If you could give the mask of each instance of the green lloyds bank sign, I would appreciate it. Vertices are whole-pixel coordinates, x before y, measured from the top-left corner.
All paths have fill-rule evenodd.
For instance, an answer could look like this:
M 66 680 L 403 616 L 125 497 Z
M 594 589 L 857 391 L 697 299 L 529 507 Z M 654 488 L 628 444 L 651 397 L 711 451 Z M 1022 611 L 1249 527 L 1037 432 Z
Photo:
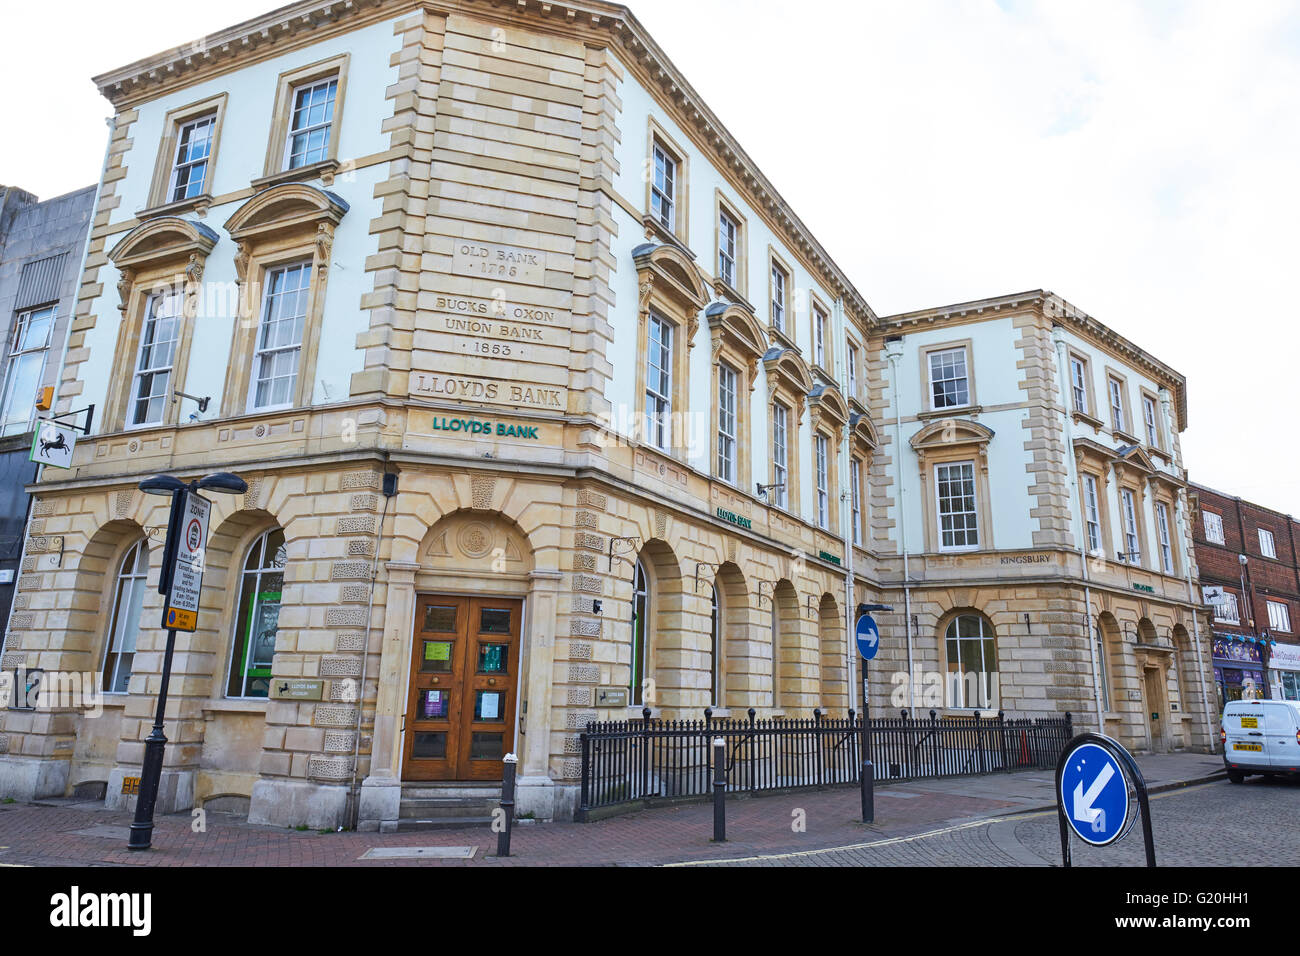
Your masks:
M 476 436 L 514 437 L 535 440 L 539 439 L 538 426 L 528 426 L 461 418 L 441 418 L 435 417 L 432 421 L 432 430 L 438 431 L 452 432 Z
M 752 530 L 752 520 L 735 514 L 719 507 L 716 511 L 717 517 L 738 527 L 748 530 Z

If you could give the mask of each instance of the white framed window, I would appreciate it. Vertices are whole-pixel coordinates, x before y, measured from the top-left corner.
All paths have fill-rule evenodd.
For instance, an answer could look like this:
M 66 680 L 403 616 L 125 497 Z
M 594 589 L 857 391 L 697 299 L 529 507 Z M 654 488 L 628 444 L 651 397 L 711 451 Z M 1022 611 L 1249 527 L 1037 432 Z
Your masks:
M 995 682 L 998 667 L 995 636 L 991 624 L 981 615 L 966 614 L 956 617 L 947 627 L 945 637 L 949 692 L 953 708 L 996 709 L 999 705 Z
M 1270 626 L 1270 630 L 1290 633 L 1289 607 L 1284 602 L 1266 601 Z
M 852 536 L 853 544 L 858 545 L 862 543 L 862 528 L 860 496 L 860 477 L 861 471 L 859 458 L 851 458 L 850 467 L 851 496 Z
M 724 362 L 718 365 L 718 425 L 717 470 L 718 477 L 724 481 L 735 484 L 736 479 L 736 459 L 737 441 L 736 411 L 737 373 Z
M 1148 446 L 1154 448 L 1160 448 L 1158 421 L 1155 401 L 1148 396 L 1142 395 L 1142 401 L 1144 422 Z
M 1137 526 L 1136 511 L 1134 496 L 1131 490 L 1122 488 L 1121 493 L 1124 527 L 1124 545 L 1125 549 L 1124 560 L 1130 563 L 1137 564 L 1141 563 L 1140 542 Z
M 677 177 L 677 162 L 657 141 L 652 148 L 653 170 L 653 178 L 651 186 L 651 214 L 663 227 L 671 232 L 675 229 L 675 192 Z
M 0 404 L 0 435 L 19 434 L 27 431 L 34 422 L 36 394 L 44 375 L 50 336 L 56 313 L 55 305 L 19 312 L 16 317 L 5 370 L 3 400 Z
M 969 550 L 979 547 L 978 518 L 974 462 L 963 462 L 940 464 L 935 467 L 935 482 L 940 541 L 939 546 L 942 551 Z
M 1069 357 L 1071 383 L 1074 407 L 1075 411 L 1084 414 L 1091 414 L 1089 405 L 1086 378 L 1086 367 L 1084 362 L 1076 356 Z
M 336 76 L 297 87 L 293 90 L 293 104 L 286 150 L 286 169 L 294 169 L 328 159 L 338 80 Z
M 1266 557 L 1275 559 L 1277 557 L 1274 538 L 1272 532 L 1263 528 L 1258 528 L 1258 535 L 1260 544 L 1261 554 Z
M 928 356 L 930 378 L 931 410 L 937 410 L 964 406 L 970 403 L 969 381 L 967 365 L 967 356 L 965 347 L 931 352 Z
M 737 248 L 738 226 L 724 208 L 719 214 L 718 267 L 719 278 L 733 288 L 737 286 Z
M 254 541 L 247 554 L 240 582 L 240 591 L 233 631 L 230 669 L 226 696 L 230 698 L 267 698 L 269 694 L 287 556 L 284 532 L 277 528 L 263 533 Z
M 1236 624 L 1240 622 L 1239 609 L 1237 595 L 1230 591 L 1224 591 L 1224 602 L 1215 606 L 1215 620 Z
M 787 296 L 787 277 L 784 269 L 774 263 L 771 268 L 771 318 L 773 327 L 778 331 L 784 331 Z
M 177 133 L 177 147 L 169 187 L 168 202 L 177 202 L 203 194 L 207 185 L 209 161 L 216 127 L 216 113 L 211 113 L 183 124 Z
M 1202 515 L 1205 534 L 1207 541 L 1221 545 L 1225 543 L 1222 517 L 1215 513 L 1203 510 Z
M 814 437 L 815 447 L 816 491 L 817 523 L 820 528 L 827 529 L 829 524 L 828 505 L 829 498 L 828 479 L 828 443 L 826 437 L 818 433 Z
M 142 540 L 132 545 L 123 557 L 115 584 L 109 630 L 105 640 L 103 658 L 101 668 L 103 693 L 127 694 L 132 667 L 148 572 L 148 549 L 146 541 Z
M 813 305 L 813 351 L 815 363 L 819 368 L 827 369 L 825 346 L 827 315 L 819 306 Z
M 1171 543 L 1169 519 L 1167 505 L 1159 501 L 1156 505 L 1156 513 L 1158 528 L 1161 563 L 1162 568 L 1165 574 L 1172 574 L 1174 570 Z
M 1123 398 L 1123 387 L 1121 382 L 1113 377 L 1109 377 L 1108 382 L 1112 419 L 1112 423 L 1115 430 L 1127 432 L 1128 427 Z
M 782 508 L 787 508 L 788 501 L 788 408 L 779 402 L 774 402 L 773 407 L 773 419 L 772 480 L 774 487 L 770 492 L 772 502 Z
M 858 350 L 851 342 L 847 346 L 846 359 L 847 357 L 847 380 L 850 397 L 858 398 L 857 367 Z
M 652 445 L 666 451 L 671 444 L 671 389 L 672 381 L 671 374 L 673 339 L 673 327 L 656 313 L 651 312 L 649 319 L 649 339 L 647 353 L 646 396 L 646 435 Z
M 311 263 L 306 262 L 271 269 L 268 274 L 253 360 L 253 371 L 248 406 L 249 411 L 290 407 L 294 404 L 304 330 L 308 309 L 312 268 Z
M 1102 534 L 1097 483 L 1095 476 L 1088 474 L 1083 475 L 1085 518 L 1088 551 L 1092 554 L 1099 554 L 1102 549 Z
M 131 406 L 128 416 L 128 427 L 156 425 L 163 422 L 171 392 L 171 383 L 176 350 L 179 340 L 183 303 L 183 294 L 175 292 L 153 294 L 147 302 L 144 322 L 142 327 L 133 384 Z

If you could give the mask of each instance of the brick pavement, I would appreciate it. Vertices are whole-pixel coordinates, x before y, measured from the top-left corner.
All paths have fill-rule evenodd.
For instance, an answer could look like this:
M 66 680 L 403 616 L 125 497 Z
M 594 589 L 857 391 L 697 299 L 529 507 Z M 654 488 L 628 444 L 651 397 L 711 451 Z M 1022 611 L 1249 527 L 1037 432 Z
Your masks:
M 809 860 L 809 865 L 833 865 L 868 854 L 875 865 L 918 860 L 917 853 L 933 853 L 932 863 L 1024 864 L 1033 858 L 1001 825 L 981 828 L 967 825 L 1052 803 L 1051 773 L 1021 773 L 882 785 L 877 791 L 875 824 L 864 827 L 859 822 L 859 796 L 856 788 L 729 800 L 726 844 L 712 844 L 712 806 L 697 804 L 640 811 L 588 824 L 520 824 L 514 830 L 511 859 L 495 858 L 496 836 L 487 827 L 394 834 L 302 832 L 250 825 L 236 816 L 208 813 L 206 833 L 193 833 L 189 813 L 159 817 L 152 851 L 137 854 L 125 849 L 129 813 L 104 810 L 101 804 L 69 801 L 0 805 L 0 863 L 37 865 L 168 866 L 252 865 L 263 866 L 398 866 L 641 865 L 789 854 L 824 848 L 878 844 L 873 850 L 843 851 L 848 857 Z M 1154 785 L 1200 778 L 1223 767 L 1218 757 L 1186 754 L 1143 759 L 1144 772 Z M 359 859 L 370 848 L 474 846 L 477 853 L 469 860 Z M 943 834 L 918 840 L 917 836 L 941 830 Z

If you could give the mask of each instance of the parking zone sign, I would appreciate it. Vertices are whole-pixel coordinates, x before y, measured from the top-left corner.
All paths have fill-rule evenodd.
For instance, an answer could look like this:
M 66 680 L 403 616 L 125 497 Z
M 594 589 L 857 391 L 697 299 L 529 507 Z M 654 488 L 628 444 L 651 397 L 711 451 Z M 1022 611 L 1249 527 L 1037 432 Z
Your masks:
M 192 633 L 197 627 L 197 618 L 208 533 L 208 525 L 211 502 L 195 493 L 187 491 L 179 513 L 180 520 L 174 532 L 177 536 L 174 566 L 164 606 L 163 627 Z

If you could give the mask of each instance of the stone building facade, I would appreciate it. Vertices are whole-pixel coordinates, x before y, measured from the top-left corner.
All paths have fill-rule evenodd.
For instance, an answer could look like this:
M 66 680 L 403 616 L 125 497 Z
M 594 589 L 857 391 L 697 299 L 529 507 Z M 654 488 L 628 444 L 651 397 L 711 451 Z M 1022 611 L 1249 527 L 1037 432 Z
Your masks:
M 5 644 L 6 665 L 94 675 L 109 692 L 96 718 L 71 705 L 4 714 L 0 788 L 16 795 L 104 791 L 111 806 L 131 803 L 120 784 L 139 769 L 161 672 L 158 579 L 166 502 L 136 490 L 144 476 L 234 471 L 250 483 L 243 497 L 214 496 L 199 630 L 177 636 L 162 806 L 231 806 L 264 823 L 391 825 L 413 794 L 499 780 L 503 754 L 519 754 L 519 810 L 547 819 L 573 813 L 582 729 L 592 719 L 719 714 L 803 717 L 861 706 L 862 686 L 848 634 L 860 603 L 910 604 L 917 623 L 883 617 L 884 663 L 871 671 L 873 714 L 890 710 L 894 676 L 938 666 L 944 646 L 917 630 L 990 626 L 1007 711 L 1088 715 L 1088 603 L 1115 622 L 1116 693 L 1168 664 L 1159 629 L 1183 625 L 1177 577 L 1109 563 L 1089 592 L 1080 581 L 1064 450 L 1094 451 L 1066 438 L 1053 370 L 1052 324 L 1129 368 L 1129 382 L 1167 389 L 1164 460 L 1125 450 L 1099 465 L 1152 500 L 1182 501 L 1183 379 L 1054 296 L 1033 293 L 985 310 L 1000 317 L 995 345 L 976 347 L 982 408 L 936 418 L 919 410 L 914 369 L 925 337 L 979 338 L 968 308 L 881 320 L 629 11 L 609 4 L 334 2 L 308 0 L 96 79 L 117 110 L 59 396 L 60 409 L 93 400 L 106 409 L 68 473 L 43 478 L 34 515 L 40 533 L 67 540 L 62 564 L 22 575 L 26 619 Z M 999 484 L 978 515 L 995 537 L 957 555 L 923 542 L 944 532 L 915 496 L 932 463 L 990 460 Z M 1127 695 L 1105 719 L 1133 741 L 1146 727 Z M 1209 734 L 1182 720 L 1151 746 L 1203 745 Z M 900 510 L 893 458 L 907 437 Z M 1121 623 L 1158 629 L 1124 645 Z M 888 395 L 906 382 L 900 423 Z M 886 359 L 903 334 L 903 366 Z M 952 715 L 986 704 L 957 700 Z
M 37 467 L 29 461 L 36 419 L 50 415 L 45 392 L 58 382 L 62 365 L 62 352 L 76 299 L 80 268 L 96 191 L 95 185 L 44 201 L 21 189 L 0 186 L 0 339 L 4 350 L 0 355 L 0 628 L 8 626 L 17 579 L 22 566 L 29 507 L 28 485 L 36 479 Z M 75 421 L 84 426 L 86 419 L 84 412 Z
M 1202 586 L 1216 589 L 1221 598 L 1212 602 L 1212 654 L 1218 706 L 1242 696 L 1300 701 L 1300 646 L 1294 621 L 1300 612 L 1300 559 L 1296 544 L 1300 536 L 1300 525 L 1292 517 L 1201 485 L 1192 485 L 1194 541 Z

